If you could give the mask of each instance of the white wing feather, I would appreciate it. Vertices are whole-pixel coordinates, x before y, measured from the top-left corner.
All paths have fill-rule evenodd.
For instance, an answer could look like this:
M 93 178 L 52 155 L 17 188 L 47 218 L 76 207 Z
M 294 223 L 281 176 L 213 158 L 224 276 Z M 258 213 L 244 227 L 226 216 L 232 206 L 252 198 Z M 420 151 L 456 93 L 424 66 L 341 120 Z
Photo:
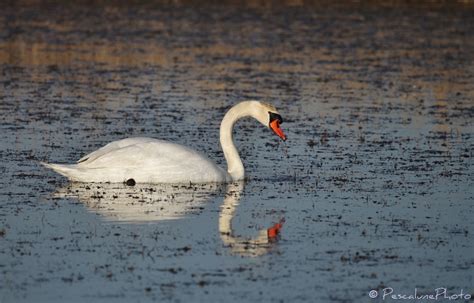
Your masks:
M 134 138 L 128 138 L 112 142 L 95 151 L 88 154 L 84 156 L 76 162 L 79 163 L 87 161 L 92 161 L 101 156 L 110 152 L 127 146 L 136 144 L 149 142 L 157 139 L 155 139 L 143 137 L 138 137 Z

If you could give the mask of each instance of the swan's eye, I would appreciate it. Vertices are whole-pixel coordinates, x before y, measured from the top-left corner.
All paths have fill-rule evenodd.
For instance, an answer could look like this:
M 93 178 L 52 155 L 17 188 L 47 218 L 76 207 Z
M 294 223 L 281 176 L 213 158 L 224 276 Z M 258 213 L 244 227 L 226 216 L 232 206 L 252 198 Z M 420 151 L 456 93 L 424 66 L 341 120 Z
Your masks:
M 277 113 L 269 112 L 270 118 L 270 123 L 271 123 L 276 120 L 277 120 L 279 124 L 283 123 L 282 117 L 278 114 Z

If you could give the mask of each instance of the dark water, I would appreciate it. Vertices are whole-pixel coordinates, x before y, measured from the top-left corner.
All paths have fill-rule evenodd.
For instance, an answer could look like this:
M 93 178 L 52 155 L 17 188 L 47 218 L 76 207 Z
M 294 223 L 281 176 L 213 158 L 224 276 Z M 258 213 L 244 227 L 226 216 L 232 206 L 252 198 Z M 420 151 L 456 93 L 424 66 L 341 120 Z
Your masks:
M 6 3 L 0 11 L 0 230 L 0 302 L 139 302 L 156 301 L 191 302 L 373 302 L 382 301 L 381 296 L 391 288 L 394 294 L 434 294 L 436 288 L 447 288 L 447 294 L 473 293 L 473 258 L 474 33 L 474 7 L 471 3 L 444 5 L 334 5 L 294 1 L 279 4 L 243 3 L 222 5 L 177 3 L 157 4 L 74 4 Z M 235 136 L 249 179 L 245 184 L 192 186 L 67 184 L 67 180 L 40 166 L 39 161 L 68 163 L 113 140 L 131 136 L 149 136 L 183 143 L 207 154 L 219 164 L 225 166 L 218 142 L 219 121 L 230 106 L 246 98 L 272 102 L 281 112 L 289 141 L 283 143 L 254 121 L 245 119 L 236 125 Z M 265 230 L 282 219 L 286 219 L 278 239 L 268 239 Z M 371 289 L 379 292 L 378 300 L 368 298 Z

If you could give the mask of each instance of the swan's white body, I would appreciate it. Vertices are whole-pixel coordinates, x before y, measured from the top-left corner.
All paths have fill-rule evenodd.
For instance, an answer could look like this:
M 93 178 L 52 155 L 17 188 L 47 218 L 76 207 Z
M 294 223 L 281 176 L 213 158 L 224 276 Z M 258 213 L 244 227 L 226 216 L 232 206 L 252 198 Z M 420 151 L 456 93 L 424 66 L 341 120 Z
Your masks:
M 267 114 L 271 113 L 278 115 L 275 108 L 270 105 L 256 101 L 244 101 L 231 108 L 226 114 L 221 124 L 220 131 L 220 140 L 228 166 L 228 171 L 223 170 L 202 154 L 184 146 L 166 141 L 150 138 L 129 138 L 112 142 L 80 159 L 76 164 L 43 164 L 73 181 L 82 182 L 109 182 L 113 183 L 124 182 L 131 179 L 139 183 L 190 183 L 229 182 L 244 179 L 244 167 L 233 142 L 232 133 L 233 126 L 238 119 L 247 116 L 252 116 L 267 127 L 271 121 Z
M 132 179 L 139 183 L 200 183 L 232 181 L 228 173 L 219 167 L 202 154 L 184 146 L 166 141 L 150 138 L 138 137 L 140 138 L 129 138 L 112 142 L 82 158 L 79 163 L 70 165 L 54 164 L 45 165 L 68 177 L 73 181 L 84 182 L 106 182 L 117 183 Z

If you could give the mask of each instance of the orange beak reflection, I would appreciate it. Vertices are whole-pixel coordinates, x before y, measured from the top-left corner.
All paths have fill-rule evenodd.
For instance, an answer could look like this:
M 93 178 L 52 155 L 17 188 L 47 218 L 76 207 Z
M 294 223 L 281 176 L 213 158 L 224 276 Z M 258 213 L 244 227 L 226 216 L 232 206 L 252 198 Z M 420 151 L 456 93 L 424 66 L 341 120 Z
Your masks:
M 284 141 L 286 141 L 286 137 L 281 128 L 280 127 L 280 122 L 277 120 L 272 120 L 274 121 L 270 122 L 270 127 L 274 132 L 277 135 Z

